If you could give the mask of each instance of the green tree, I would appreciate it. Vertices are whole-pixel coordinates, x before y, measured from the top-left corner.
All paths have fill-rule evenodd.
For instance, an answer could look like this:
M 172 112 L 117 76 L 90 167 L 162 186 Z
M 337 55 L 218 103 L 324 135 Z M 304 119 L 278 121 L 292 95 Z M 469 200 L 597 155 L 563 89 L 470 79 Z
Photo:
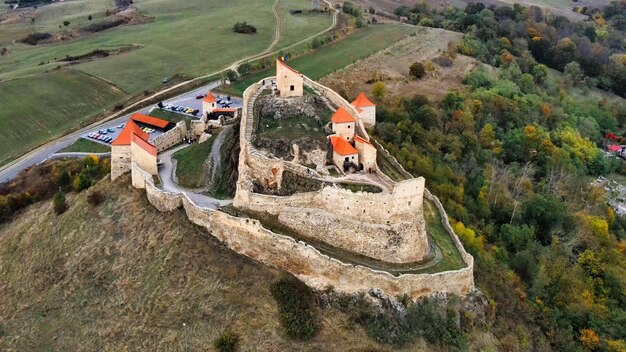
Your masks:
M 376 82 L 372 87 L 372 94 L 375 98 L 380 99 L 384 98 L 387 94 L 387 89 L 386 85 L 382 82 Z
M 54 211 L 58 216 L 67 210 L 67 205 L 66 200 L 65 193 L 61 191 L 59 191 L 59 192 L 55 194 L 53 201 L 53 207 Z
M 412 77 L 419 79 L 424 77 L 426 73 L 425 66 L 420 62 L 414 62 L 410 67 L 409 72 Z
M 573 61 L 565 65 L 564 69 L 564 73 L 566 77 L 572 85 L 577 86 L 581 84 L 583 80 L 584 74 L 581 67 L 579 63 L 575 61 Z

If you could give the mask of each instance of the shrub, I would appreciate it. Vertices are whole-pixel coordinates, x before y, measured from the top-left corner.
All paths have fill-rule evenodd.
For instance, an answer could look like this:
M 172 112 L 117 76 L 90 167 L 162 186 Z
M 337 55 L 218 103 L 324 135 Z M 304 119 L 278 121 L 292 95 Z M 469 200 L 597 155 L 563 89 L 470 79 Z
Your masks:
M 385 97 L 387 93 L 387 89 L 386 85 L 382 82 L 376 82 L 372 87 L 372 94 L 375 98 L 380 99 L 381 99 Z
M 420 62 L 415 62 L 410 66 L 410 70 L 409 71 L 410 75 L 418 79 L 423 78 L 426 72 L 424 64 Z
M 92 15 L 89 15 L 88 18 L 88 20 L 92 21 L 91 20 L 93 19 Z
M 88 203 L 92 205 L 92 206 L 96 206 L 102 203 L 104 199 L 104 196 L 101 191 L 95 190 L 88 195 L 87 199 Z
M 359 17 L 361 16 L 361 12 L 355 5 L 348 1 L 345 1 L 343 4 L 343 12 L 347 14 L 351 15 L 358 18 Z
M 61 191 L 60 191 L 54 195 L 53 204 L 54 211 L 58 216 L 67 210 L 67 205 L 66 200 L 65 193 Z
M 237 346 L 239 342 L 239 336 L 236 334 L 231 332 L 225 331 L 214 341 L 214 346 L 218 351 L 223 352 L 233 352 L 237 350 Z
M 64 22 L 63 20 L 63 24 L 64 26 L 68 26 L 71 22 L 66 20 Z
M 257 31 L 256 27 L 252 26 L 253 25 L 248 24 L 244 21 L 245 22 L 238 22 L 234 25 L 232 30 L 237 33 L 249 34 L 253 34 L 257 32 Z
M 74 191 L 76 192 L 80 192 L 85 189 L 89 188 L 91 185 L 91 179 L 88 174 L 84 169 L 75 179 L 73 185 Z
M 310 288 L 300 281 L 292 277 L 284 277 L 271 285 L 271 292 L 278 305 L 281 322 L 287 333 L 290 337 L 304 340 L 312 337 L 318 332 L 318 326 L 316 314 L 314 307 L 314 295 Z
M 19 40 L 19 42 L 31 45 L 36 45 L 41 41 L 49 39 L 53 36 L 51 33 L 44 32 L 44 33 L 40 32 L 36 32 L 30 34 L 23 38 Z
M 82 30 L 87 32 L 91 32 L 93 33 L 103 31 L 110 28 L 116 27 L 123 24 L 127 20 L 121 19 L 116 19 L 112 20 L 108 20 L 96 23 L 90 24 L 86 26 L 82 27 Z

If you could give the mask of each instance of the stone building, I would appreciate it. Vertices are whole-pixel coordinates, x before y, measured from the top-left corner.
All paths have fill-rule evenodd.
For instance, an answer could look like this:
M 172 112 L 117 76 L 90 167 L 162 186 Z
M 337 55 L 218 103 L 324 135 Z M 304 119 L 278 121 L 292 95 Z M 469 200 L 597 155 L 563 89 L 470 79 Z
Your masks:
M 147 142 L 149 135 L 145 132 L 131 119 L 130 119 L 115 141 L 112 142 L 111 147 L 111 179 L 114 180 L 125 173 L 131 171 L 131 144 L 132 136 L 137 136 L 141 139 Z
M 356 119 L 349 114 L 343 107 L 339 107 L 331 117 L 332 127 L 332 131 L 338 136 L 347 141 L 351 143 L 354 139 L 356 123 Z
M 204 98 L 202 102 L 203 117 L 208 117 L 213 111 L 213 110 L 217 108 L 217 101 L 213 94 L 211 92 L 207 92 L 209 93 Z
M 115 140 L 111 144 L 111 179 L 114 180 L 125 173 L 131 171 L 132 162 L 140 164 L 142 168 L 152 175 L 156 175 L 157 171 L 156 169 L 157 163 L 156 159 L 157 149 L 155 145 L 149 142 L 150 135 L 142 130 L 138 123 L 149 125 L 166 131 L 172 129 L 174 125 L 171 122 L 142 114 L 136 113 L 131 116 L 126 125 Z M 153 158 L 148 155 L 153 155 Z
M 365 127 L 373 127 L 376 123 L 376 105 L 368 99 L 364 93 L 360 92 L 356 99 L 350 103 L 358 110 L 360 120 L 362 121 Z
M 276 80 L 277 88 L 280 94 L 280 98 L 293 97 L 303 97 L 303 78 L 301 74 L 297 71 L 290 67 L 281 60 L 277 58 L 276 67 Z
M 359 156 L 358 152 L 350 143 L 346 141 L 342 138 L 336 135 L 332 135 L 328 137 L 330 139 L 333 149 L 333 162 L 340 170 L 344 172 L 348 172 L 351 167 L 357 169 L 359 164 Z
M 377 151 L 374 145 L 369 141 L 357 135 L 354 137 L 355 147 L 358 152 L 359 164 L 362 169 L 366 172 L 370 173 L 375 171 L 377 167 L 376 160 Z

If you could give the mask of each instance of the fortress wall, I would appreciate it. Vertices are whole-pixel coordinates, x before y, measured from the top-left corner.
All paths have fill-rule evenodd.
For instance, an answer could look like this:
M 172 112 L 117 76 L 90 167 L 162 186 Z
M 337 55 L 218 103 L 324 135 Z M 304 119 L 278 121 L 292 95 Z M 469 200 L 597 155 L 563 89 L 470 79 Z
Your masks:
M 278 234 L 263 228 L 258 220 L 235 217 L 219 211 L 199 207 L 184 194 L 175 194 L 163 191 L 155 186 L 151 176 L 135 164 L 133 165 L 144 177 L 148 201 L 161 211 L 172 211 L 182 205 L 190 221 L 204 228 L 234 251 L 270 266 L 288 271 L 313 288 L 319 290 L 333 287 L 336 291 L 349 294 L 369 291 L 373 288 L 379 289 L 389 295 L 397 296 L 405 294 L 414 299 L 438 293 L 450 293 L 460 295 L 466 295 L 474 289 L 473 272 L 473 258 L 465 252 L 457 237 L 451 232 L 464 256 L 467 266 L 462 269 L 431 274 L 404 274 L 396 277 L 389 273 L 360 266 L 344 263 L 321 253 L 314 247 L 290 237 Z M 442 208 L 437 198 L 426 192 L 427 197 L 432 196 L 440 212 Z M 453 231 L 448 223 L 446 230 Z M 444 211 L 441 219 L 447 219 Z
M 155 137 L 151 142 L 157 149 L 159 153 L 160 152 L 181 143 L 183 137 L 186 136 L 187 132 L 185 121 L 179 121 L 174 128 L 160 135 Z
M 190 126 L 191 133 L 195 136 L 198 137 L 204 133 L 206 126 L 205 118 L 204 118 L 200 120 L 192 120 Z
M 111 145 L 111 180 L 114 180 L 125 173 L 131 170 L 131 154 L 130 145 Z

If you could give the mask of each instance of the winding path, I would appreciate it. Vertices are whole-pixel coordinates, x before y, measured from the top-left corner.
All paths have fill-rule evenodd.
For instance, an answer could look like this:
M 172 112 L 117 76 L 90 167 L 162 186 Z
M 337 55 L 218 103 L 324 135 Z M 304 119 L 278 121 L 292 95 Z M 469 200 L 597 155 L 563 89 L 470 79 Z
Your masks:
M 184 193 L 199 206 L 211 209 L 217 209 L 218 207 L 227 205 L 232 203 L 232 200 L 220 200 L 203 194 L 197 193 L 192 190 L 187 189 L 180 186 L 174 181 L 175 166 L 172 157 L 176 152 L 189 146 L 189 144 L 184 144 L 159 154 L 159 158 L 164 165 L 159 170 L 159 177 L 161 181 L 161 188 L 167 192 L 178 193 Z

